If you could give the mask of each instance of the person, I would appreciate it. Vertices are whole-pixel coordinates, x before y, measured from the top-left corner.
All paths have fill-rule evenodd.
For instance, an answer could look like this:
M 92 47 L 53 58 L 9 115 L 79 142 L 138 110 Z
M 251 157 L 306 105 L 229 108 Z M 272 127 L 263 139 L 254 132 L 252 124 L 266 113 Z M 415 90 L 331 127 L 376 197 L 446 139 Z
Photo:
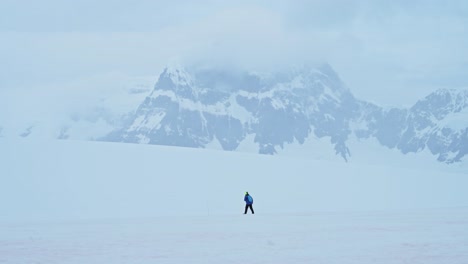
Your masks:
M 250 208 L 251 211 L 253 215 L 254 213 L 254 211 L 252 206 L 253 202 L 253 198 L 250 196 L 248 192 L 246 192 L 245 195 L 244 200 L 246 204 L 245 209 L 245 210 L 244 214 L 248 214 L 247 213 L 248 208 Z

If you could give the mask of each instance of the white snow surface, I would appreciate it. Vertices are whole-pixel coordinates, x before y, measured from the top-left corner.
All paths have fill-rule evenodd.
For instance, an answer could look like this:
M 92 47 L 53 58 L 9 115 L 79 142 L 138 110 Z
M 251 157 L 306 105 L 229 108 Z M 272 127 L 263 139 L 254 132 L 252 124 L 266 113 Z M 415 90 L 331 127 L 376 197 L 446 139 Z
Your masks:
M 446 128 L 444 127 L 450 128 L 456 131 L 462 131 L 468 128 L 468 107 L 459 112 L 451 113 L 444 118 L 443 120 L 439 122 L 438 126 L 442 128 Z
M 365 263 L 468 263 L 468 195 L 466 191 L 468 172 L 450 167 L 395 166 L 375 161 L 371 164 L 356 161 L 351 163 L 322 160 L 184 148 L 144 145 L 73 141 L 8 140 L 0 138 L 0 263 Z M 255 215 L 243 215 L 243 193 L 248 190 L 254 198 Z

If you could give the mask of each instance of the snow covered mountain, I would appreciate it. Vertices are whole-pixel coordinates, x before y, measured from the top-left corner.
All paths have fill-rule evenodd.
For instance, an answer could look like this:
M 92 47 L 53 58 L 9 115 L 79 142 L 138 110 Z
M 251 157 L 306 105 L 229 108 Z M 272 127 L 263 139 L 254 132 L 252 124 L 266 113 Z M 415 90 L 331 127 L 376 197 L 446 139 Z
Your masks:
M 427 148 L 432 154 L 437 155 L 437 160 L 449 163 L 460 161 L 468 152 L 468 90 L 447 90 L 445 89 L 436 91 L 418 102 L 409 109 L 400 109 L 396 108 L 388 109 L 383 109 L 374 105 L 362 102 L 361 105 L 361 115 L 359 119 L 364 128 L 355 130 L 355 134 L 361 138 L 376 137 L 381 144 L 390 148 L 397 148 L 403 153 L 418 152 Z
M 329 65 L 323 65 L 319 67 L 300 67 L 285 72 L 263 73 L 242 72 L 227 70 L 198 69 L 188 70 L 182 67 L 169 67 L 164 70 L 151 93 L 128 119 L 123 127 L 117 129 L 101 140 L 109 141 L 178 146 L 201 148 L 219 148 L 230 151 L 242 149 L 248 144 L 255 152 L 263 154 L 273 154 L 281 152 L 286 145 L 293 144 L 303 145 L 306 141 L 323 138 L 329 140 L 336 154 L 347 160 L 352 156 L 347 143 L 351 138 L 362 139 L 376 138 L 380 144 L 389 148 L 396 148 L 403 153 L 418 152 L 427 148 L 440 161 L 450 163 L 461 160 L 468 152 L 468 90 L 440 90 L 419 101 L 409 109 L 385 109 L 376 105 L 356 99 Z
M 83 80 L 77 83 L 65 83 L 58 85 L 51 85 L 44 89 L 40 87 L 32 88 L 23 93 L 13 92 L 5 92 L 0 101 L 2 108 L 0 112 L 0 137 L 11 138 L 24 138 L 37 140 L 52 139 L 87 140 L 93 140 L 103 137 L 122 125 L 122 120 L 137 107 L 140 103 L 151 91 L 158 76 L 143 76 L 131 77 L 112 74 Z
M 264 154 L 275 154 L 283 145 L 296 141 L 302 144 L 312 131 L 319 136 L 330 136 L 337 152 L 345 158 L 349 156 L 345 143 L 349 131 L 338 128 L 348 127 L 350 121 L 357 112 L 359 106 L 350 92 L 342 83 L 329 66 L 325 65 L 319 69 L 303 68 L 284 73 L 264 75 L 245 72 L 235 73 L 224 71 L 209 71 L 189 72 L 180 68 L 167 68 L 161 75 L 153 91 L 139 107 L 126 126 L 110 134 L 105 140 L 193 147 L 204 147 L 215 142 L 225 150 L 236 150 L 241 143 L 252 138 L 258 152 Z

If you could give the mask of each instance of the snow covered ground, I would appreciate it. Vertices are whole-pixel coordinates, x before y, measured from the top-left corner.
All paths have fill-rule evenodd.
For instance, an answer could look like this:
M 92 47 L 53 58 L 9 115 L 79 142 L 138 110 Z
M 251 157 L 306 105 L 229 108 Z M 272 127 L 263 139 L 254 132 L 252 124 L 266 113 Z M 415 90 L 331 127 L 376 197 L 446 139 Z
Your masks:
M 460 167 L 421 165 L 398 167 L 376 162 L 372 164 L 356 162 L 351 163 L 290 157 L 272 156 L 159 146 L 72 141 L 0 140 L 0 263 L 461 263 L 468 263 L 468 173 Z M 255 215 L 243 215 L 243 194 L 247 190 L 254 196 Z
M 420 210 L 414 211 L 317 213 L 305 214 L 264 214 L 259 211 L 257 215 L 227 214 L 223 215 L 179 217 L 173 216 L 126 220 L 104 220 L 2 225 L 0 229 L 0 263 L 263 263 L 411 263 L 415 264 L 450 263 L 468 263 L 468 208 L 454 208 L 452 209 Z

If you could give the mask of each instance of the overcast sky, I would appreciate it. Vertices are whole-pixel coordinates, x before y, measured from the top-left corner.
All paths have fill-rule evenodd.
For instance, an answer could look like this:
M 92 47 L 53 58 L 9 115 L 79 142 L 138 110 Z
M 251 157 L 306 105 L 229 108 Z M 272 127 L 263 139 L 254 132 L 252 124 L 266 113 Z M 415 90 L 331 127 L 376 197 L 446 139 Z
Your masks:
M 198 62 L 237 65 L 248 69 L 269 70 L 307 62 L 329 62 L 357 97 L 383 105 L 408 106 L 437 88 L 449 88 L 468 87 L 468 1 L 461 0 L 445 1 L 426 0 L 396 1 L 336 0 L 304 1 L 179 1 L 55 0 L 33 1 L 2 0 L 0 12 L 0 88 L 4 97 L 10 91 L 28 92 L 40 89 L 49 93 L 48 87 L 64 87 L 61 89 L 80 89 L 83 93 L 96 88 L 92 85 L 80 87 L 66 84 L 84 80 L 95 80 L 102 76 L 156 76 L 165 65 L 173 61 L 188 63 Z

